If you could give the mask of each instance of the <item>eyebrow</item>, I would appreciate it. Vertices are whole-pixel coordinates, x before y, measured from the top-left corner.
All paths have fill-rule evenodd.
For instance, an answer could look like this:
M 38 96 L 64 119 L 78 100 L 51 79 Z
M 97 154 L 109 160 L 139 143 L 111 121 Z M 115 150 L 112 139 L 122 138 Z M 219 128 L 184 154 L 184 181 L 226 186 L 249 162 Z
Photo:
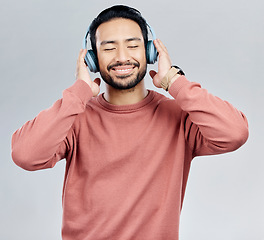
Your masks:
M 135 37 L 131 38 L 125 40 L 126 42 L 137 41 L 141 41 L 141 38 Z
M 112 44 L 116 43 L 116 41 L 110 41 L 104 40 L 106 41 L 102 41 L 100 45 L 103 46 L 101 45 Z
M 102 46 L 108 44 L 114 44 L 118 41 L 110 40 L 104 40 L 106 41 L 102 41 L 100 45 Z M 125 40 L 125 42 L 140 41 L 143 39 L 136 37 L 131 37 L 133 38 L 129 38 Z

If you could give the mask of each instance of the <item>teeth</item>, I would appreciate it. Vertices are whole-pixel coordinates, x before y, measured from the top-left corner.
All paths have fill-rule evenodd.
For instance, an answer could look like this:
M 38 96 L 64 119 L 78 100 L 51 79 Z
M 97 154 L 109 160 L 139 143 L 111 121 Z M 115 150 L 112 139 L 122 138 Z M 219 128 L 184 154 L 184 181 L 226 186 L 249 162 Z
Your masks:
M 116 71 L 120 71 L 123 72 L 131 70 L 132 69 L 116 69 Z

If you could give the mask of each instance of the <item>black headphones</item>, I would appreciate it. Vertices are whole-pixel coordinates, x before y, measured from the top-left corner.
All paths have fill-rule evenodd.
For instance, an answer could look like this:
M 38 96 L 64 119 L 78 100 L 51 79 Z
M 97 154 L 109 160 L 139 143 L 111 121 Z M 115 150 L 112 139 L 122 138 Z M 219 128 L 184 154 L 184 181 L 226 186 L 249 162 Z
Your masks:
M 150 64 L 154 64 L 157 60 L 157 56 L 158 56 L 156 48 L 153 42 L 156 38 L 155 32 L 154 31 L 148 23 L 147 24 L 147 25 L 152 35 L 153 40 L 148 41 L 146 51 L 146 55 L 147 63 Z M 95 73 L 99 71 L 99 67 L 98 62 L 96 55 L 92 49 L 88 50 L 85 57 L 85 61 L 90 70 L 90 71 Z M 83 42 L 83 49 L 87 49 L 87 38 L 90 31 L 90 26 L 89 26 L 85 35 Z

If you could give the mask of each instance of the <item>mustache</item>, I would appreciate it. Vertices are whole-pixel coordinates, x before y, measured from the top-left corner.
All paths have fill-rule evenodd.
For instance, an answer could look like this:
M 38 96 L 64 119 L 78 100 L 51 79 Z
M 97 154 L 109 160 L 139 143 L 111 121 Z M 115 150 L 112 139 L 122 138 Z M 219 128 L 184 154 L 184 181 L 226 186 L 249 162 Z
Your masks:
M 107 68 L 108 71 L 111 71 L 109 70 L 115 67 L 122 66 L 129 66 L 127 65 L 131 66 L 131 65 L 135 67 L 139 67 L 140 66 L 139 63 L 135 62 L 131 63 L 133 62 L 122 62 L 124 63 L 120 62 L 115 62 L 117 63 L 110 64 Z

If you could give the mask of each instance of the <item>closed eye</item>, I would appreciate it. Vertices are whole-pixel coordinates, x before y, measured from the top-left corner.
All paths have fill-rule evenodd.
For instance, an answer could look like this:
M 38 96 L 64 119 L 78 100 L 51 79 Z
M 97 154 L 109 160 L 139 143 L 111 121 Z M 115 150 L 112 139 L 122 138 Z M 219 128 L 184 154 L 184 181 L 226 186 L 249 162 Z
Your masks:
M 128 46 L 128 48 L 133 48 L 131 49 L 136 48 L 139 46 L 137 45 L 131 45 L 133 46 Z
M 108 48 L 104 49 L 104 51 L 111 51 L 115 49 L 116 48 Z

